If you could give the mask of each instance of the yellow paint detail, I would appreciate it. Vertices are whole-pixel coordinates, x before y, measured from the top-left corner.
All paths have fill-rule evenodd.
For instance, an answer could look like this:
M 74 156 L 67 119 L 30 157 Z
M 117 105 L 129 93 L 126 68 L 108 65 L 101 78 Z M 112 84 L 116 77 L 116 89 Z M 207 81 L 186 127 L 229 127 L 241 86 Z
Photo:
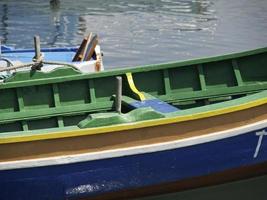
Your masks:
M 141 101 L 144 101 L 145 99 L 145 98 L 144 94 L 137 89 L 133 80 L 132 73 L 126 73 L 127 80 L 131 90 L 138 96 Z
M 61 138 L 74 137 L 88 135 L 93 135 L 112 132 L 117 131 L 121 131 L 135 129 L 162 125 L 180 122 L 205 118 L 211 117 L 238 111 L 262 105 L 267 103 L 267 98 L 263 98 L 265 99 L 261 99 L 234 106 L 219 109 L 211 111 L 208 111 L 200 113 L 196 113 L 188 115 L 172 117 L 168 118 L 158 119 L 139 122 L 123 124 L 109 126 L 92 128 L 85 129 L 79 130 L 64 131 L 51 133 L 43 133 L 32 135 L 15 136 L 11 137 L 10 136 L 5 138 L 3 136 L 0 140 L 0 144 L 23 142 L 34 141 L 39 140 L 56 139 Z

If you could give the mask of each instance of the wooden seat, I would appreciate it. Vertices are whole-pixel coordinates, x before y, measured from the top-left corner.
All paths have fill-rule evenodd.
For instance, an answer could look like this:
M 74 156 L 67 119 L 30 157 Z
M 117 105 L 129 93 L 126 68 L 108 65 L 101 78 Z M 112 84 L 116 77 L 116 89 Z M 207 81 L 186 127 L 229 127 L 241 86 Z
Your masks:
M 146 97 L 150 97 L 142 101 L 136 100 L 127 96 L 122 96 L 122 104 L 126 106 L 131 109 L 135 109 L 149 107 L 153 108 L 156 111 L 162 113 L 168 113 L 178 111 L 179 109 L 157 98 L 147 94 L 145 94 Z
M 147 107 L 151 107 L 152 108 L 156 111 L 162 113 L 168 113 L 178 111 L 179 109 L 165 102 L 160 100 L 161 99 L 147 99 L 149 100 L 140 101 L 136 101 L 132 103 L 131 103 L 128 105 L 134 109 Z

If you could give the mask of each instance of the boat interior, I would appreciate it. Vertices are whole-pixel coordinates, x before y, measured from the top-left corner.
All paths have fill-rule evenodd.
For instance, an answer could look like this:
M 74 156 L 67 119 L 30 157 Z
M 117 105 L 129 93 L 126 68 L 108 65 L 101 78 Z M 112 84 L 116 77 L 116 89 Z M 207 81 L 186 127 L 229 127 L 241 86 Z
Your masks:
M 237 105 L 260 98 L 266 98 L 267 80 L 267 48 L 252 51 L 222 56 L 177 62 L 106 71 L 99 73 L 83 73 L 70 67 L 62 67 L 47 73 L 34 70 L 17 72 L 0 84 L 0 133 L 3 135 L 15 133 L 36 133 L 41 130 L 48 132 L 60 130 L 91 128 L 103 126 L 137 122 L 147 120 L 151 120 L 197 113 Z M 118 113 L 116 105 L 118 89 L 118 76 L 122 79 L 120 103 L 121 108 Z

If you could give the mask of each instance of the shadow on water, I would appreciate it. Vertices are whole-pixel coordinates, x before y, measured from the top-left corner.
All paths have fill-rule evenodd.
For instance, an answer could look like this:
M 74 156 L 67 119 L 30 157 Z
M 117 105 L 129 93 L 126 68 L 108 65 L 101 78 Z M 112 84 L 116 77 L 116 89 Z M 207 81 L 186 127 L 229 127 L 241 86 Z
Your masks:
M 238 199 L 247 200 L 263 200 L 267 198 L 267 192 L 266 188 L 267 182 L 267 175 L 259 177 L 249 179 L 220 185 L 207 187 L 176 193 L 167 194 L 150 197 L 135 199 L 136 200 L 215 200 L 213 199 L 220 200 L 240 200 Z
M 112 0 L 108 1 L 102 0 L 80 0 L 76 2 L 69 0 L 53 0 L 49 1 L 33 0 L 18 1 L 14 0 L 0 0 L 1 16 L 0 30 L 3 43 L 20 48 L 29 48 L 33 46 L 33 35 L 40 34 L 43 47 L 51 47 L 74 46 L 79 45 L 84 35 L 91 31 L 97 33 L 100 38 L 102 49 L 105 53 L 104 61 L 106 69 L 111 68 L 149 64 L 222 54 L 265 46 L 267 42 L 267 5 L 264 0 L 250 0 L 234 1 L 230 3 L 225 0 L 138 0 L 134 1 L 126 0 Z

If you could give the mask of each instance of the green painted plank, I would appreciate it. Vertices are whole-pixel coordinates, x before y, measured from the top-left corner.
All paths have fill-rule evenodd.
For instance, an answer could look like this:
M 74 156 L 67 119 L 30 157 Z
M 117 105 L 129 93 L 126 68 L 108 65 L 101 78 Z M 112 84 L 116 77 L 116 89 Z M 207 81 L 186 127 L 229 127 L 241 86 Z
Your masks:
M 24 120 L 22 121 L 21 122 L 23 130 L 24 131 L 28 131 L 29 130 L 27 122 Z
M 52 84 L 53 91 L 54 101 L 55 107 L 59 107 L 61 106 L 59 92 L 58 85 L 56 84 Z M 57 119 L 58 127 L 64 127 L 64 125 L 63 118 L 60 116 L 58 116 Z
M 96 98 L 95 91 L 94 83 L 93 79 L 90 79 L 88 82 L 89 86 L 90 100 L 91 103 L 95 103 L 96 102 Z
M 197 65 L 198 72 L 199 74 L 199 78 L 200 82 L 201 90 L 206 90 L 206 85 L 204 73 L 202 64 L 198 64 L 200 65 Z
M 238 86 L 240 86 L 244 85 L 243 82 L 239 67 L 237 61 L 234 59 L 232 59 L 232 64 L 234 72 Z
M 165 93 L 166 95 L 170 93 L 171 93 L 171 89 L 170 82 L 169 72 L 168 69 L 164 69 L 163 71 L 164 85 L 165 89 Z
M 187 109 L 183 110 L 175 111 L 177 112 L 166 113 L 167 116 L 181 116 L 185 115 L 198 113 L 210 111 L 225 108 L 235 106 L 237 106 L 241 104 L 245 104 L 249 102 L 261 99 L 265 99 L 267 96 L 267 90 L 263 90 L 265 91 L 260 92 L 247 96 L 240 98 L 234 99 L 230 101 L 221 102 L 219 103 L 211 104 L 207 106 L 201 106 Z
M 19 111 L 23 111 L 24 109 L 24 101 L 22 92 L 20 88 L 16 88 L 17 97 L 18 101 Z M 28 123 L 24 120 L 22 121 L 21 122 L 22 129 L 23 131 L 27 131 L 29 130 L 28 125 Z
M 60 116 L 68 116 L 80 114 L 85 113 L 89 113 L 99 111 L 104 111 L 112 109 L 113 101 L 108 101 L 110 102 L 102 102 L 87 104 L 78 105 L 66 106 L 56 107 L 58 108 L 40 109 L 30 110 L 18 112 L 6 113 L 2 115 L 0 115 L 0 123 L 13 122 L 11 121 L 29 120 L 36 119 L 53 117 Z
M 210 89 L 203 91 L 188 92 L 184 92 L 178 93 L 177 94 L 173 93 L 169 95 L 163 95 L 159 97 L 160 99 L 169 103 L 179 102 L 180 101 L 184 101 L 199 100 L 212 98 L 223 97 L 238 95 L 250 93 L 254 93 L 262 91 L 267 89 L 267 83 L 259 85 L 258 84 L 255 88 L 255 85 L 249 85 L 239 86 L 224 88 L 218 88 Z
M 64 123 L 63 118 L 62 116 L 58 116 L 57 119 L 58 123 L 58 127 L 61 127 L 59 128 L 64 127 Z
M 16 90 L 18 102 L 19 109 L 20 111 L 24 110 L 24 103 L 23 96 L 22 92 L 20 88 L 17 88 Z
M 205 77 L 202 64 L 198 64 L 200 65 L 197 65 L 198 73 L 200 84 L 200 86 L 201 90 L 205 90 L 207 89 L 206 84 Z M 210 103 L 209 99 L 205 99 L 203 100 L 204 104 L 205 105 L 209 105 Z
M 58 85 L 56 84 L 52 84 L 53 91 L 54 101 L 55 107 L 57 107 L 61 106 L 59 92 Z

